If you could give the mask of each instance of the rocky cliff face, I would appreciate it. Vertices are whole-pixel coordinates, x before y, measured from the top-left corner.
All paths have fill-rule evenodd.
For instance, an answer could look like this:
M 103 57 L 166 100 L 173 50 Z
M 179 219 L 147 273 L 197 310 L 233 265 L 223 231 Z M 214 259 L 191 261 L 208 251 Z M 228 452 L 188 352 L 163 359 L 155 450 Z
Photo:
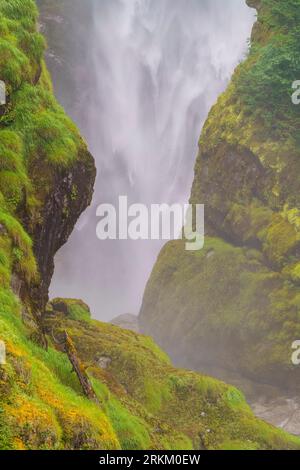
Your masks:
M 236 70 L 228 88 L 211 111 L 201 136 L 191 197 L 191 203 L 204 203 L 206 207 L 206 239 L 204 251 L 187 254 L 181 242 L 172 242 L 163 249 L 147 286 L 140 317 L 143 330 L 150 334 L 182 365 L 208 372 L 217 371 L 224 376 L 234 372 L 257 381 L 294 389 L 300 386 L 299 370 L 291 363 L 292 343 L 300 337 L 299 320 L 299 251 L 300 247 L 299 176 L 300 164 L 298 127 L 299 123 L 299 108 L 291 103 L 292 83 L 300 76 L 298 19 L 300 2 L 260 0 L 246 2 L 258 10 L 258 20 L 253 29 L 249 57 Z
M 2 237 L 6 238 L 7 250 L 7 282 L 11 277 L 11 284 L 13 289 L 27 306 L 27 310 L 37 318 L 42 314 L 48 299 L 48 289 L 53 271 L 53 259 L 56 252 L 67 240 L 80 214 L 90 204 L 96 171 L 93 160 L 73 123 L 68 119 L 53 97 L 51 85 L 43 59 L 45 40 L 36 30 L 37 11 L 34 2 L 26 1 L 22 7 L 17 2 L 1 3 L 1 44 L 0 67 L 1 79 L 5 82 L 7 91 L 7 105 L 2 107 L 0 126 L 1 158 L 0 184 Z
M 58 170 L 56 169 L 50 172 L 39 164 L 34 168 L 29 169 L 31 177 L 37 187 L 44 183 L 47 188 L 40 205 L 39 215 L 41 222 L 32 226 L 30 216 L 24 219 L 26 227 L 33 240 L 33 249 L 37 262 L 40 276 L 37 284 L 31 286 L 30 293 L 31 299 L 34 299 L 37 304 L 37 308 L 43 311 L 48 300 L 48 291 L 54 269 L 54 256 L 58 250 L 68 239 L 80 215 L 87 207 L 90 204 L 93 192 L 93 188 L 96 172 L 93 159 L 84 146 L 78 152 L 75 162 L 69 167 Z M 43 181 L 43 174 L 47 174 L 47 181 Z

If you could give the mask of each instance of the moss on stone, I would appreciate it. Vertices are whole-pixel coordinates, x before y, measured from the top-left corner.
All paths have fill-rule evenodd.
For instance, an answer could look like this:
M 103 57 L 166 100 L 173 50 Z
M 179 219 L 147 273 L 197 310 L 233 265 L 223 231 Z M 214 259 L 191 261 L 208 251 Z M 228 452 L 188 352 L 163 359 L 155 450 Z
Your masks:
M 205 204 L 206 241 L 204 251 L 195 254 L 187 253 L 181 243 L 169 243 L 161 252 L 147 287 L 141 312 L 141 320 L 145 331 L 151 334 L 177 360 L 184 358 L 184 364 L 204 371 L 221 370 L 233 370 L 252 379 L 293 389 L 300 386 L 298 370 L 291 362 L 291 344 L 300 336 L 299 323 L 299 288 L 298 273 L 300 224 L 299 219 L 300 194 L 299 175 L 300 170 L 299 137 L 299 108 L 291 103 L 292 83 L 300 74 L 299 49 L 299 0 L 263 0 L 247 2 L 258 9 L 257 22 L 253 29 L 249 54 L 246 60 L 237 67 L 230 84 L 210 112 L 201 134 L 191 197 L 191 203 Z
M 167 357 L 150 338 L 112 325 L 89 319 L 89 309 L 81 301 L 69 299 L 57 299 L 50 304 L 45 324 L 46 331 L 59 337 L 59 332 L 66 329 L 72 338 L 77 352 L 91 378 L 100 403 L 108 417 L 123 449 L 193 449 L 206 448 L 210 449 L 237 448 L 291 448 L 298 447 L 298 440 L 260 421 L 254 417 L 241 392 L 214 379 L 192 372 L 174 368 Z M 76 305 L 85 310 L 88 320 L 84 321 L 82 315 L 77 319 L 68 314 Z

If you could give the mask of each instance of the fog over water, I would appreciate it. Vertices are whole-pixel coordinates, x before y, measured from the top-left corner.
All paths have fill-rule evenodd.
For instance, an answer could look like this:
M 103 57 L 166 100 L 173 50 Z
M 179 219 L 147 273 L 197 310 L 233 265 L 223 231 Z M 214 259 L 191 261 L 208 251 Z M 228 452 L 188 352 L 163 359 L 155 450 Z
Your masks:
M 61 2 L 61 16 L 45 10 L 43 21 L 49 44 L 48 62 L 54 78 L 55 91 L 60 101 L 79 126 L 95 159 L 98 173 L 92 206 L 83 214 L 67 244 L 57 253 L 55 274 L 51 286 L 51 296 L 80 297 L 89 304 L 95 317 L 106 320 L 125 312 L 138 313 L 145 285 L 163 242 L 153 241 L 99 241 L 96 237 L 96 208 L 101 203 L 117 203 L 119 195 L 127 195 L 130 203 L 187 203 L 191 189 L 198 138 L 209 109 L 226 86 L 235 66 L 243 58 L 254 19 L 254 11 L 249 9 L 243 0 L 88 0 L 83 2 L 66 0 Z M 56 32 L 62 29 L 63 41 L 58 41 Z M 42 6 L 50 2 L 40 0 Z

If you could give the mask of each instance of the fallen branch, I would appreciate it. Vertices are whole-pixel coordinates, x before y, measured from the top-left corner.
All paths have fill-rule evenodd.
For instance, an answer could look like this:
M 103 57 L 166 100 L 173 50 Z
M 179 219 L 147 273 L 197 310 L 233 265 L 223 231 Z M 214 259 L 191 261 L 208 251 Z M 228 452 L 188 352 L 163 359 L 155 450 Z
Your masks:
M 84 393 L 86 397 L 98 403 L 99 403 L 89 378 L 82 363 L 79 358 L 77 354 L 75 346 L 72 340 L 65 330 L 63 333 L 63 339 L 62 343 L 64 348 L 65 353 L 66 353 L 78 378 Z

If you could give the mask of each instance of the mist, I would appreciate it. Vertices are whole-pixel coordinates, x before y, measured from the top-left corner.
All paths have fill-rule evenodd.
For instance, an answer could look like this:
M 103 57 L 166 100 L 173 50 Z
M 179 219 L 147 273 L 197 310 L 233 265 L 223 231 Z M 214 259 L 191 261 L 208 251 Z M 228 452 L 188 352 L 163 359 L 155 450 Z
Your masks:
M 67 0 L 60 2 L 61 16 L 52 16 L 50 2 L 40 0 L 42 25 L 48 38 L 49 48 L 47 59 L 53 77 L 56 96 L 80 128 L 95 159 L 98 173 L 92 205 L 81 217 L 69 241 L 58 253 L 55 259 L 55 271 L 49 296 L 80 298 L 89 303 L 94 318 L 109 320 L 122 313 L 138 314 L 145 286 L 157 256 L 164 242 L 154 241 L 99 241 L 96 236 L 96 207 L 102 203 L 117 204 L 119 195 L 127 195 L 129 203 L 188 203 L 199 136 L 209 110 L 226 86 L 236 65 L 243 59 L 254 20 L 254 11 L 247 7 L 244 0 L 149 0 Z

